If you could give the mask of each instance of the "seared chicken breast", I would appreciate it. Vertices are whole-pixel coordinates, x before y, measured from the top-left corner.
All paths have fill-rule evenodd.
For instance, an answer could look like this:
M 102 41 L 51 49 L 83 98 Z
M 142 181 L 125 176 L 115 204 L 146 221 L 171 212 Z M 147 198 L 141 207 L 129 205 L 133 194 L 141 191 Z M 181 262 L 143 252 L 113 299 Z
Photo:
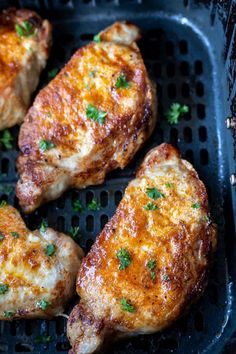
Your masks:
M 151 133 L 155 125 L 156 107 L 156 99 L 155 90 L 150 81 L 139 50 L 135 42 L 140 36 L 138 28 L 134 25 L 118 22 L 95 37 L 95 40 L 77 51 L 69 62 L 53 80 L 38 95 L 32 107 L 29 111 L 20 130 L 19 143 L 21 153 L 18 159 L 17 166 L 20 177 L 16 190 L 21 205 L 25 212 L 31 212 L 43 203 L 57 198 L 68 188 L 81 188 L 102 183 L 107 172 L 119 167 L 124 168 Z
M 6 320 L 18 318 L 49 318 L 63 312 L 65 306 L 75 293 L 76 276 L 80 265 L 83 252 L 79 246 L 69 237 L 44 226 L 39 230 L 31 232 L 26 227 L 20 215 L 17 210 L 10 206 L 6 205 L 2 202 L 0 205 L 0 307 L 0 320 Z
M 115 338 L 155 332 L 167 327 L 181 315 L 192 301 L 199 297 L 205 287 L 210 257 L 216 243 L 216 228 L 210 220 L 207 195 L 205 188 L 191 164 L 181 159 L 177 150 L 168 144 L 163 144 L 149 151 L 137 173 L 136 178 L 129 184 L 114 216 L 106 226 L 83 261 L 77 278 L 77 291 L 81 298 L 81 302 L 73 309 L 68 322 L 68 336 L 72 346 L 71 354 L 85 354 L 92 353 L 101 348 L 104 342 L 110 338 Z
M 24 10 L 8 9 L 0 13 L 0 130 L 22 122 L 30 103 L 31 95 L 38 85 L 40 72 L 45 67 L 49 52 L 49 48 L 51 40 L 51 26 L 47 20 L 42 20 L 34 11 Z

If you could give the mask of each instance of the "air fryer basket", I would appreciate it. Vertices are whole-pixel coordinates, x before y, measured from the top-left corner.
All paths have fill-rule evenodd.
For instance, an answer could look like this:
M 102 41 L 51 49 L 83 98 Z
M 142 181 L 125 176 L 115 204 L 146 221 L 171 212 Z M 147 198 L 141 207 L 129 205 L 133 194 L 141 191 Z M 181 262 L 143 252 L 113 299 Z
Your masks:
M 236 171 L 233 148 L 233 135 L 228 132 L 225 125 L 225 117 L 233 115 L 236 109 L 235 94 L 236 87 L 235 82 L 236 69 L 235 56 L 236 29 L 235 22 L 236 1 L 164 0 L 41 0 L 0 1 L 0 9 L 12 6 L 36 9 L 42 15 L 52 20 L 54 27 L 54 43 L 48 65 L 41 78 L 40 88 L 49 81 L 48 70 L 62 67 L 77 49 L 92 40 L 94 34 L 117 20 L 126 19 L 135 23 L 144 31 L 139 45 L 149 72 L 157 84 L 159 106 L 158 122 L 153 135 L 129 165 L 122 171 L 115 171 L 108 175 L 103 185 L 80 190 L 73 190 L 66 193 L 61 198 L 42 207 L 30 216 L 22 215 L 31 229 L 37 228 L 44 217 L 48 220 L 49 225 L 60 231 L 68 231 L 71 226 L 79 226 L 83 235 L 82 244 L 83 248 L 88 251 L 97 235 L 114 212 L 121 198 L 125 187 L 148 150 L 164 141 L 169 142 L 179 147 L 183 156 L 195 166 L 208 191 L 213 219 L 217 222 L 219 231 L 219 243 L 206 292 L 199 302 L 191 307 L 190 311 L 170 328 L 154 335 L 142 336 L 114 344 L 109 350 L 110 354 L 178 353 L 182 354 L 199 353 L 236 353 L 235 339 L 231 336 L 236 329 L 235 281 L 236 277 L 235 236 L 234 221 L 236 213 L 235 205 L 236 201 L 235 188 L 229 185 L 229 175 Z M 9 322 L 0 322 L 0 353 L 32 352 L 36 353 L 67 353 L 69 346 L 66 336 L 66 319 L 61 317 L 51 321 L 36 320 Z M 18 153 L 17 142 L 18 127 L 10 129 L 14 137 L 14 149 L 7 151 L 0 149 L 0 197 L 18 207 L 18 202 L 15 196 L 14 188 L 17 178 L 15 170 L 15 160 Z M 167 125 L 164 114 L 172 102 L 178 102 L 189 105 L 191 112 L 175 126 Z M 94 195 L 101 202 L 101 210 L 92 212 L 86 209 L 80 213 L 72 211 L 72 202 L 79 197 L 84 207 L 90 202 Z M 37 337 L 45 333 L 51 337 L 48 344 L 37 343 Z

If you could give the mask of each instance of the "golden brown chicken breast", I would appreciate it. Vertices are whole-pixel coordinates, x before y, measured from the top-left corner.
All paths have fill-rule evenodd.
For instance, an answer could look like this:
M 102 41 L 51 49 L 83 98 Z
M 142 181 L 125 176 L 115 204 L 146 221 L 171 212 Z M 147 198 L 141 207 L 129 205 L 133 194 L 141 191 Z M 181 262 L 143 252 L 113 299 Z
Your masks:
M 81 302 L 73 309 L 68 322 L 68 336 L 72 346 L 71 353 L 76 354 L 92 353 L 99 349 L 108 338 L 116 338 L 138 334 L 158 331 L 168 326 L 184 312 L 187 306 L 201 294 L 205 286 L 210 256 L 216 244 L 216 229 L 210 220 L 207 195 L 205 188 L 191 164 L 181 159 L 179 153 L 171 145 L 163 144 L 148 153 L 137 173 L 136 178 L 129 184 L 114 216 L 106 226 L 96 241 L 88 255 L 84 259 L 78 275 L 77 284 L 77 291 L 81 298 Z
M 6 320 L 18 318 L 46 318 L 51 317 L 63 312 L 65 306 L 75 293 L 75 285 L 77 272 L 80 266 L 83 251 L 71 238 L 63 234 L 57 232 L 43 225 L 39 230 L 32 232 L 28 230 L 16 209 L 1 202 L 0 207 L 0 313 L 0 320 Z
M 49 52 L 49 48 L 51 40 L 51 26 L 47 20 L 42 20 L 34 11 L 24 10 L 8 9 L 0 13 L 0 130 L 22 122 L 30 103 L 31 95 L 38 85 L 40 72 L 45 67 Z
M 31 212 L 44 202 L 57 198 L 68 188 L 79 188 L 102 183 L 107 172 L 119 167 L 124 168 L 151 133 L 154 127 L 156 112 L 156 101 L 155 90 L 151 84 L 139 50 L 135 42 L 139 37 L 139 29 L 134 25 L 123 23 L 116 23 L 95 37 L 95 41 L 78 50 L 60 73 L 38 95 L 33 106 L 29 111 L 20 130 L 19 143 L 21 153 L 18 159 L 17 166 L 20 177 L 16 191 L 21 205 L 25 212 Z

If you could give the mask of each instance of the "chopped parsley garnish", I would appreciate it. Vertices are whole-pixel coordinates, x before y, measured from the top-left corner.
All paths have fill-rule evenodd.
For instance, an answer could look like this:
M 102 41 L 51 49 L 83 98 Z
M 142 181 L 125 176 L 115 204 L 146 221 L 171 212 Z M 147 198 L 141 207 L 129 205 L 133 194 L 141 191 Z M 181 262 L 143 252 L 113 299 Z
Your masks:
M 120 77 L 118 77 L 115 85 L 116 89 L 123 88 L 129 88 L 130 85 L 127 79 L 126 78 L 126 77 L 123 73 L 118 76 Z
M 31 36 L 35 34 L 35 29 L 31 22 L 25 21 L 24 21 L 20 24 L 16 24 L 15 27 L 16 33 L 21 37 L 27 37 Z
M 52 142 L 45 140 L 44 141 L 43 139 L 39 141 L 39 147 L 42 152 L 46 152 L 44 151 L 49 150 L 55 147 L 55 146 Z
M 189 107 L 185 105 L 182 105 L 178 103 L 173 103 L 170 107 L 170 108 L 166 114 L 166 118 L 169 124 L 177 124 L 182 115 L 189 112 Z
M 95 200 L 97 199 L 93 198 L 92 200 L 88 205 L 88 210 L 92 210 L 95 211 L 100 209 L 100 203 Z
M 160 198 L 164 198 L 165 196 L 164 194 L 160 192 L 157 188 L 147 188 L 146 190 L 146 194 L 151 198 L 155 200 Z
M 1 145 L 2 145 L 8 150 L 13 148 L 13 146 L 11 142 L 13 141 L 13 138 L 9 130 L 7 129 L 5 129 L 1 138 L 0 137 L 0 141 Z
M 150 271 L 150 276 L 152 280 L 155 280 L 156 276 L 156 274 L 154 270 L 155 269 L 157 264 L 156 265 L 156 260 L 154 259 L 152 259 L 148 261 L 147 266 L 147 267 Z
M 9 318 L 13 316 L 14 312 L 12 311 L 4 311 L 4 316 L 5 318 Z
M 46 255 L 51 257 L 52 256 L 55 254 L 56 248 L 54 244 L 51 244 L 47 245 L 47 246 L 45 250 L 45 253 Z
M 197 202 L 193 204 L 192 205 L 191 207 L 195 209 L 199 209 L 201 206 L 202 205 L 198 202 Z
M 48 226 L 48 224 L 46 220 L 42 220 L 39 231 L 41 231 L 39 232 L 44 234 L 45 233 Z
M 5 239 L 5 235 L 1 232 L 0 233 L 0 241 L 3 241 Z
M 46 309 L 50 304 L 51 306 L 51 303 L 44 299 L 41 300 L 37 302 L 37 307 L 38 307 L 43 310 L 47 310 Z
M 48 72 L 48 77 L 52 79 L 53 78 L 56 76 L 59 71 L 59 69 L 57 68 L 55 68 L 49 71 Z
M 169 278 L 168 274 L 164 274 L 162 278 L 164 282 L 165 280 L 165 282 L 169 281 Z
M 79 226 L 75 226 L 77 227 L 71 227 L 70 231 L 69 232 L 70 236 L 76 241 L 77 241 L 77 242 L 81 240 L 82 236 L 80 232 Z
M 173 184 L 168 182 L 164 184 L 166 185 L 165 186 L 168 188 L 172 188 L 173 186 Z
M 151 202 L 147 203 L 146 206 L 145 204 L 143 208 L 146 210 L 153 210 L 151 211 L 159 209 L 159 207 L 153 203 Z
M 52 340 L 52 336 L 47 334 L 45 331 L 42 335 L 38 335 L 35 339 L 35 343 L 42 344 L 46 344 L 51 342 Z
M 104 124 L 105 122 L 105 117 L 107 116 L 107 112 L 101 111 L 99 111 L 96 107 L 89 103 L 86 109 L 86 116 L 91 119 L 99 123 L 100 124 Z
M 19 233 L 15 232 L 11 232 L 12 237 L 16 239 L 18 239 L 20 237 Z
M 96 74 L 96 71 L 95 70 L 91 70 L 90 72 L 89 70 L 88 76 L 92 78 L 95 78 Z
M 77 200 L 74 201 L 73 204 L 72 208 L 74 212 L 81 212 L 83 209 L 81 202 L 78 198 Z
M 206 222 L 210 222 L 210 218 L 206 215 L 205 214 L 202 218 L 202 220 Z
M 0 208 L 7 206 L 7 202 L 4 200 L 3 199 L 0 203 Z
M 94 42 L 99 43 L 101 42 L 101 39 L 100 34 L 96 34 L 95 36 L 94 34 L 93 40 Z
M 127 249 L 123 248 L 121 248 L 116 254 L 116 256 L 119 260 L 120 261 L 119 270 L 123 270 L 130 265 L 131 261 L 131 258 L 129 253 Z
M 6 293 L 7 291 L 8 293 L 9 288 L 10 287 L 6 284 L 0 283 L 0 295 L 2 295 Z
M 132 313 L 136 312 L 135 311 L 135 310 L 134 306 L 127 301 L 127 299 L 123 298 L 120 301 L 120 302 L 122 309 L 122 310 Z

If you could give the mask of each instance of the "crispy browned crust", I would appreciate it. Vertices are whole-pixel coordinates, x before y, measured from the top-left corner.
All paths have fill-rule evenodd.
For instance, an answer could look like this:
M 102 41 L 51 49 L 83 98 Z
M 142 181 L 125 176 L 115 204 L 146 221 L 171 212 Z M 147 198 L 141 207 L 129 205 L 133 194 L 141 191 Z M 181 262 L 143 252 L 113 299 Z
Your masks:
M 81 305 L 72 314 L 73 321 L 68 320 L 68 335 L 75 353 L 93 353 L 97 343 L 101 346 L 109 331 L 117 331 L 111 338 L 142 333 L 151 333 L 167 327 L 186 311 L 187 307 L 201 295 L 206 285 L 209 263 L 213 251 L 216 245 L 216 227 L 210 220 L 207 194 L 204 185 L 199 179 L 198 175 L 190 163 L 181 159 L 178 151 L 170 145 L 162 144 L 149 152 L 146 156 L 137 173 L 137 178 L 129 184 L 115 214 L 105 227 L 88 254 L 84 259 L 78 275 L 77 284 L 77 291 L 81 298 Z M 119 262 L 116 256 L 118 250 L 123 247 L 129 251 L 131 258 L 131 264 L 123 270 L 118 270 Z M 150 199 L 146 193 L 146 188 L 156 187 L 165 196 L 156 200 Z M 125 298 L 135 307 L 135 312 L 131 313 L 123 311 L 120 304 L 121 298 Z M 151 279 L 147 263 L 151 259 L 156 259 L 155 280 Z M 159 210 L 145 210 L 144 205 L 151 201 L 158 205 Z M 88 330 L 89 324 L 84 325 L 83 314 L 89 314 L 93 319 Z M 94 323 L 103 323 L 103 328 L 101 333 L 96 329 Z M 88 338 L 95 343 L 94 347 L 86 345 Z M 199 209 L 192 206 L 196 203 L 200 203 Z
M 0 207 L 0 232 L 5 238 L 0 240 L 0 284 L 7 284 L 10 290 L 0 296 L 0 320 L 9 320 L 21 318 L 50 318 L 63 312 L 65 306 L 75 294 L 75 288 L 76 276 L 83 256 L 83 252 L 79 246 L 68 236 L 48 228 L 42 234 L 38 230 L 31 232 L 28 230 L 20 215 L 17 210 L 10 206 Z M 55 255 L 49 256 L 45 253 L 46 247 L 52 244 L 55 246 Z M 43 299 L 47 300 L 50 303 L 44 311 L 36 303 Z M 4 316 L 5 311 L 12 311 L 12 316 L 8 317 Z M 13 237 L 12 232 L 17 233 L 18 237 Z
M 29 106 L 32 92 L 34 91 L 38 83 L 41 70 L 45 67 L 49 52 L 51 41 L 51 26 L 47 20 L 43 20 L 36 12 L 24 9 L 19 10 L 11 8 L 0 13 L 0 129 L 4 129 L 22 121 L 25 114 Z M 28 21 L 35 27 L 35 35 L 28 37 L 20 37 L 15 30 L 15 24 L 21 25 L 23 21 Z
M 107 172 L 119 167 L 124 168 L 150 135 L 153 130 L 156 119 L 156 96 L 155 89 L 148 77 L 147 72 L 140 53 L 134 42 L 122 44 L 122 37 L 117 44 L 118 35 L 130 33 L 130 41 L 138 38 L 139 32 L 136 26 L 125 24 L 118 24 L 112 26 L 100 35 L 107 39 L 99 43 L 93 42 L 79 49 L 54 80 L 38 94 L 33 106 L 29 111 L 20 130 L 19 145 L 21 152 L 17 162 L 17 167 L 20 177 L 16 191 L 21 205 L 25 212 L 30 212 L 46 201 L 57 198 L 68 188 L 74 187 L 79 188 L 102 183 Z M 107 112 L 105 124 L 99 124 L 86 116 L 86 108 L 88 104 L 92 104 L 100 110 Z M 115 86 L 116 81 L 121 73 L 125 74 L 130 83 L 130 87 L 117 90 Z M 39 150 L 39 141 L 42 139 L 51 141 L 57 147 L 43 153 Z M 91 77 L 91 71 L 95 71 L 94 77 Z M 123 42 L 128 39 L 123 36 Z M 114 43 L 111 39 L 115 36 Z

